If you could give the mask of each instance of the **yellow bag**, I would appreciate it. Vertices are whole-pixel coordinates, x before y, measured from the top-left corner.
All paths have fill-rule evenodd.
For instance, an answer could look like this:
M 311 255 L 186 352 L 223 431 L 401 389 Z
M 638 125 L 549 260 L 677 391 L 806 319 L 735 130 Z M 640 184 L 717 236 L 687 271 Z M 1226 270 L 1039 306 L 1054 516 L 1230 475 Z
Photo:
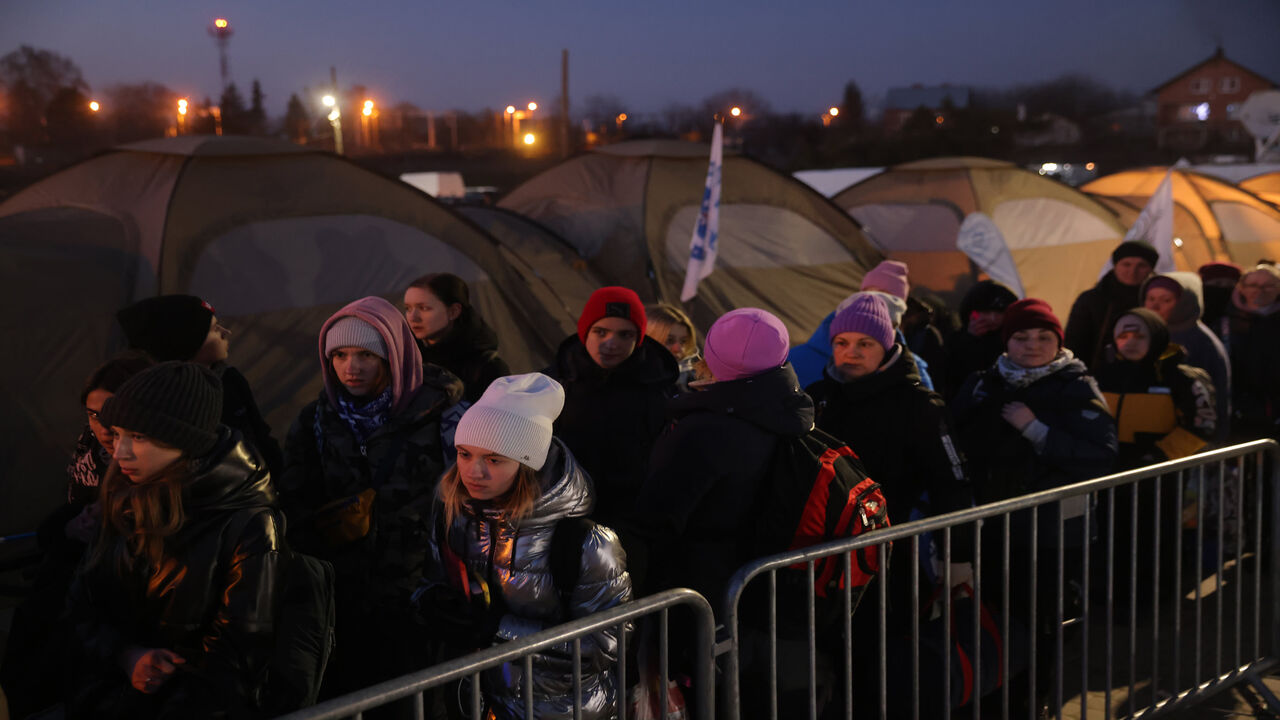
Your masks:
M 341 498 L 326 504 L 317 510 L 313 518 L 314 527 L 320 536 L 332 546 L 339 546 L 365 537 L 369 534 L 371 527 L 374 501 L 376 497 L 376 490 L 369 488 L 356 495 Z

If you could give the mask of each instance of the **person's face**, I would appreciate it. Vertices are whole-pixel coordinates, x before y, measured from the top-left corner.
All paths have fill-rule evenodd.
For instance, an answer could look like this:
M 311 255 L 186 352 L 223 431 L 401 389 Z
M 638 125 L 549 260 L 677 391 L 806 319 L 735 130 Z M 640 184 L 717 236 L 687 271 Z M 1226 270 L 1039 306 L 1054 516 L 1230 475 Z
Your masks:
M 663 344 L 675 358 L 679 360 L 684 358 L 685 353 L 685 347 L 691 337 L 689 331 L 684 325 L 676 324 L 671 327 Z
M 110 428 L 116 434 L 113 455 L 122 472 L 132 484 L 140 484 L 151 480 L 161 471 L 180 458 L 182 454 L 181 450 L 163 444 L 145 435 L 120 427 Z
M 520 465 L 518 461 L 479 447 L 459 444 L 456 448 L 458 474 L 469 496 L 478 500 L 490 500 L 504 495 L 511 490 L 516 478 Z
M 1007 344 L 1007 352 L 1011 360 L 1018 365 L 1025 368 L 1035 368 L 1049 364 L 1057 355 L 1059 348 L 1059 341 L 1057 335 L 1048 329 L 1040 328 L 1033 328 L 1016 332 L 1011 335 Z
M 973 336 L 980 337 L 999 330 L 1003 322 L 1004 312 L 1001 310 L 990 310 L 986 311 L 974 311 L 970 314 L 968 330 Z
M 216 316 L 211 318 L 209 331 L 204 343 L 193 357 L 192 362 L 209 366 L 227 359 L 229 352 L 229 339 L 231 335 L 231 331 L 220 323 Z
M 1134 324 L 1126 324 L 1123 328 L 1118 328 L 1114 338 L 1117 353 L 1123 358 L 1132 362 L 1139 362 L 1146 356 L 1150 348 L 1150 335 L 1144 327 Z
M 98 416 L 106 400 L 114 394 L 100 387 L 89 392 L 85 401 L 85 408 L 89 426 L 92 433 L 103 448 L 110 454 L 114 452 L 115 435 L 112 430 L 101 423 Z
M 1144 307 L 1158 313 L 1166 322 L 1170 321 L 1170 316 L 1179 298 L 1169 288 L 1159 287 L 1149 288 L 1144 299 Z
M 871 374 L 879 368 L 887 351 L 885 347 L 869 336 L 858 332 L 851 331 L 838 334 L 832 340 L 832 356 L 835 369 L 844 379 L 855 379 Z
M 421 340 L 428 341 L 433 338 L 440 337 L 461 314 L 462 307 L 459 303 L 448 307 L 430 291 L 422 288 L 410 287 L 405 291 L 403 301 L 405 317 L 414 336 Z
M 1249 309 L 1259 310 L 1275 303 L 1280 293 L 1280 281 L 1265 271 L 1256 271 L 1244 275 L 1240 280 L 1239 287 Z
M 336 378 L 353 397 L 364 397 L 382 391 L 384 384 L 384 361 L 376 354 L 366 349 L 352 346 L 339 348 L 332 353 L 331 362 Z
M 1140 257 L 1126 257 L 1117 262 L 1114 267 L 1115 276 L 1121 284 L 1132 286 L 1140 284 L 1153 270 L 1153 266 Z
M 593 361 L 603 369 L 612 369 L 623 363 L 632 353 L 636 347 L 639 339 L 638 326 L 628 319 L 615 317 L 605 317 L 593 324 L 587 333 L 586 348 Z

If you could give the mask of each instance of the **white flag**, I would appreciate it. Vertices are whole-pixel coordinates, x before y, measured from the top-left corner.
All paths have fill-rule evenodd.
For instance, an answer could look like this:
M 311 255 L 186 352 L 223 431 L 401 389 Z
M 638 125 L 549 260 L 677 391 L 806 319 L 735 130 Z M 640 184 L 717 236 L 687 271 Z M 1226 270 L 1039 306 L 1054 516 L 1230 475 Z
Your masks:
M 998 227 L 990 217 L 980 212 L 974 212 L 967 215 L 960 227 L 957 238 L 957 248 L 963 252 L 983 271 L 992 279 L 1009 286 L 1019 298 L 1026 297 L 1019 273 L 1006 242 Z
M 1158 259 L 1154 271 L 1158 273 L 1164 273 L 1176 270 L 1173 253 L 1173 222 L 1174 208 L 1172 194 L 1172 169 L 1170 169 L 1133 224 L 1124 237 L 1124 241 L 1140 241 L 1151 245 L 1158 253 Z M 1113 266 L 1109 259 L 1100 276 L 1106 274 Z
M 696 296 L 698 283 L 713 271 L 718 247 L 719 210 L 721 195 L 723 144 L 722 126 L 718 121 L 714 127 L 711 145 L 710 158 L 700 210 L 692 235 L 685 281 L 681 294 L 681 301 L 686 302 Z

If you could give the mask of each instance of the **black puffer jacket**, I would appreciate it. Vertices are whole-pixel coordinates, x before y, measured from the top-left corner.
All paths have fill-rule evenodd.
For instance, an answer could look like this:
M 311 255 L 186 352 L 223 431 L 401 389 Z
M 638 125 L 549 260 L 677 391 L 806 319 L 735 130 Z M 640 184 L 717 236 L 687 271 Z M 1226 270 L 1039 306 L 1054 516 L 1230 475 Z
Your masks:
M 1093 288 L 1082 293 L 1073 304 L 1065 329 L 1064 346 L 1070 349 L 1090 369 L 1097 369 L 1105 359 L 1105 349 L 1116 320 L 1125 312 L 1140 305 L 1139 285 L 1130 286 L 1120 283 L 1112 269 Z
M 463 398 L 469 402 L 475 402 L 493 380 L 510 374 L 510 367 L 497 353 L 498 339 L 495 333 L 471 307 L 465 307 L 446 336 L 437 343 L 430 344 L 418 339 L 417 344 L 425 363 L 433 364 L 446 369 L 462 380 L 464 388 Z
M 1080 361 L 1072 359 L 1056 363 L 1056 370 L 1022 387 L 1006 381 L 998 366 L 971 376 L 952 401 L 951 408 L 978 502 L 988 503 L 1102 476 L 1110 472 L 1117 453 L 1116 425 L 1096 384 Z M 1048 431 L 1040 444 L 1028 439 L 1000 416 L 1004 405 L 1017 401 L 1026 404 Z
M 676 424 L 654 446 L 649 475 L 640 494 L 631 527 L 648 548 L 650 575 L 647 583 L 652 590 L 668 587 L 693 587 L 714 603 L 720 603 L 731 574 L 754 557 L 755 518 L 778 440 L 802 436 L 813 428 L 813 402 L 801 389 L 790 364 L 760 375 L 711 385 L 704 390 L 680 396 L 669 403 Z
M 71 586 L 68 615 L 84 657 L 72 675 L 67 717 L 242 717 L 255 707 L 273 645 L 273 625 L 277 606 L 283 529 L 269 475 L 261 457 L 236 433 L 224 427 L 216 448 L 197 467 L 183 489 L 184 526 L 165 543 L 164 560 L 157 569 L 143 563 L 121 578 L 107 562 L 82 569 Z M 149 697 L 132 689 L 119 664 L 123 651 L 130 646 L 171 649 L 187 660 L 158 694 Z
M 815 402 L 817 427 L 845 442 L 857 453 L 871 478 L 881 484 L 888 499 L 892 525 L 907 522 L 913 507 L 928 516 L 972 506 L 972 498 L 962 461 L 952 437 L 949 419 L 941 397 L 921 384 L 919 373 L 909 351 L 896 344 L 887 363 L 876 372 L 855 380 L 843 382 L 835 378 L 829 365 L 823 379 L 805 389 Z
M 1240 442 L 1260 438 L 1280 438 L 1280 302 L 1267 314 L 1252 313 L 1241 309 L 1240 304 L 1233 302 L 1226 315 L 1220 319 L 1217 329 L 1230 358 L 1232 378 L 1233 440 Z
M 610 526 L 633 509 L 636 497 L 648 472 L 651 449 L 667 423 L 666 401 L 677 393 L 675 386 L 679 373 L 678 365 L 670 352 L 651 338 L 645 337 L 629 358 L 612 370 L 601 369 L 591 358 L 582 342 L 575 334 L 561 344 L 554 362 L 544 373 L 560 382 L 566 393 L 565 405 L 555 424 L 555 433 L 570 449 L 594 482 L 598 502 L 592 519 Z
M 372 433 L 363 447 L 323 392 L 317 400 L 304 407 L 290 431 L 286 444 L 286 469 L 278 483 L 289 521 L 290 542 L 296 549 L 334 562 L 340 593 L 360 588 L 359 594 L 369 603 L 389 599 L 398 604 L 407 603 L 408 594 L 417 586 L 426 549 L 425 523 L 438 479 L 445 467 L 441 422 L 443 413 L 457 403 L 462 393 L 461 381 L 449 373 L 429 364 L 421 387 L 405 408 Z M 366 537 L 335 548 L 316 533 L 313 521 L 316 511 L 330 502 L 355 495 L 372 486 L 381 468 L 385 467 L 373 506 L 373 529 Z

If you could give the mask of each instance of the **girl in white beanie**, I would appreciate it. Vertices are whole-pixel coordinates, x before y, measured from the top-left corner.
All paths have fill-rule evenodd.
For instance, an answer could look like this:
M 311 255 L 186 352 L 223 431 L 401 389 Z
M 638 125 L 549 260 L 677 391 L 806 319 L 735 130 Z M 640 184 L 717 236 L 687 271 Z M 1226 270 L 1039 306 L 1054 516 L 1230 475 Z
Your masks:
M 415 599 L 431 632 L 444 642 L 449 652 L 460 654 L 525 635 L 629 601 L 632 589 L 622 548 L 614 531 L 585 520 L 595 504 L 592 482 L 551 429 L 564 404 L 564 388 L 546 375 L 533 373 L 498 378 L 463 416 L 456 430 L 457 463 L 446 471 L 439 484 L 431 527 L 431 557 Z M 613 717 L 618 693 L 613 668 L 617 658 L 617 630 L 612 628 L 582 639 L 582 718 Z M 534 659 L 535 716 L 541 718 L 573 717 L 573 681 L 570 655 L 543 653 Z M 524 663 L 513 663 L 484 673 L 481 684 L 486 702 L 498 719 L 524 717 Z

